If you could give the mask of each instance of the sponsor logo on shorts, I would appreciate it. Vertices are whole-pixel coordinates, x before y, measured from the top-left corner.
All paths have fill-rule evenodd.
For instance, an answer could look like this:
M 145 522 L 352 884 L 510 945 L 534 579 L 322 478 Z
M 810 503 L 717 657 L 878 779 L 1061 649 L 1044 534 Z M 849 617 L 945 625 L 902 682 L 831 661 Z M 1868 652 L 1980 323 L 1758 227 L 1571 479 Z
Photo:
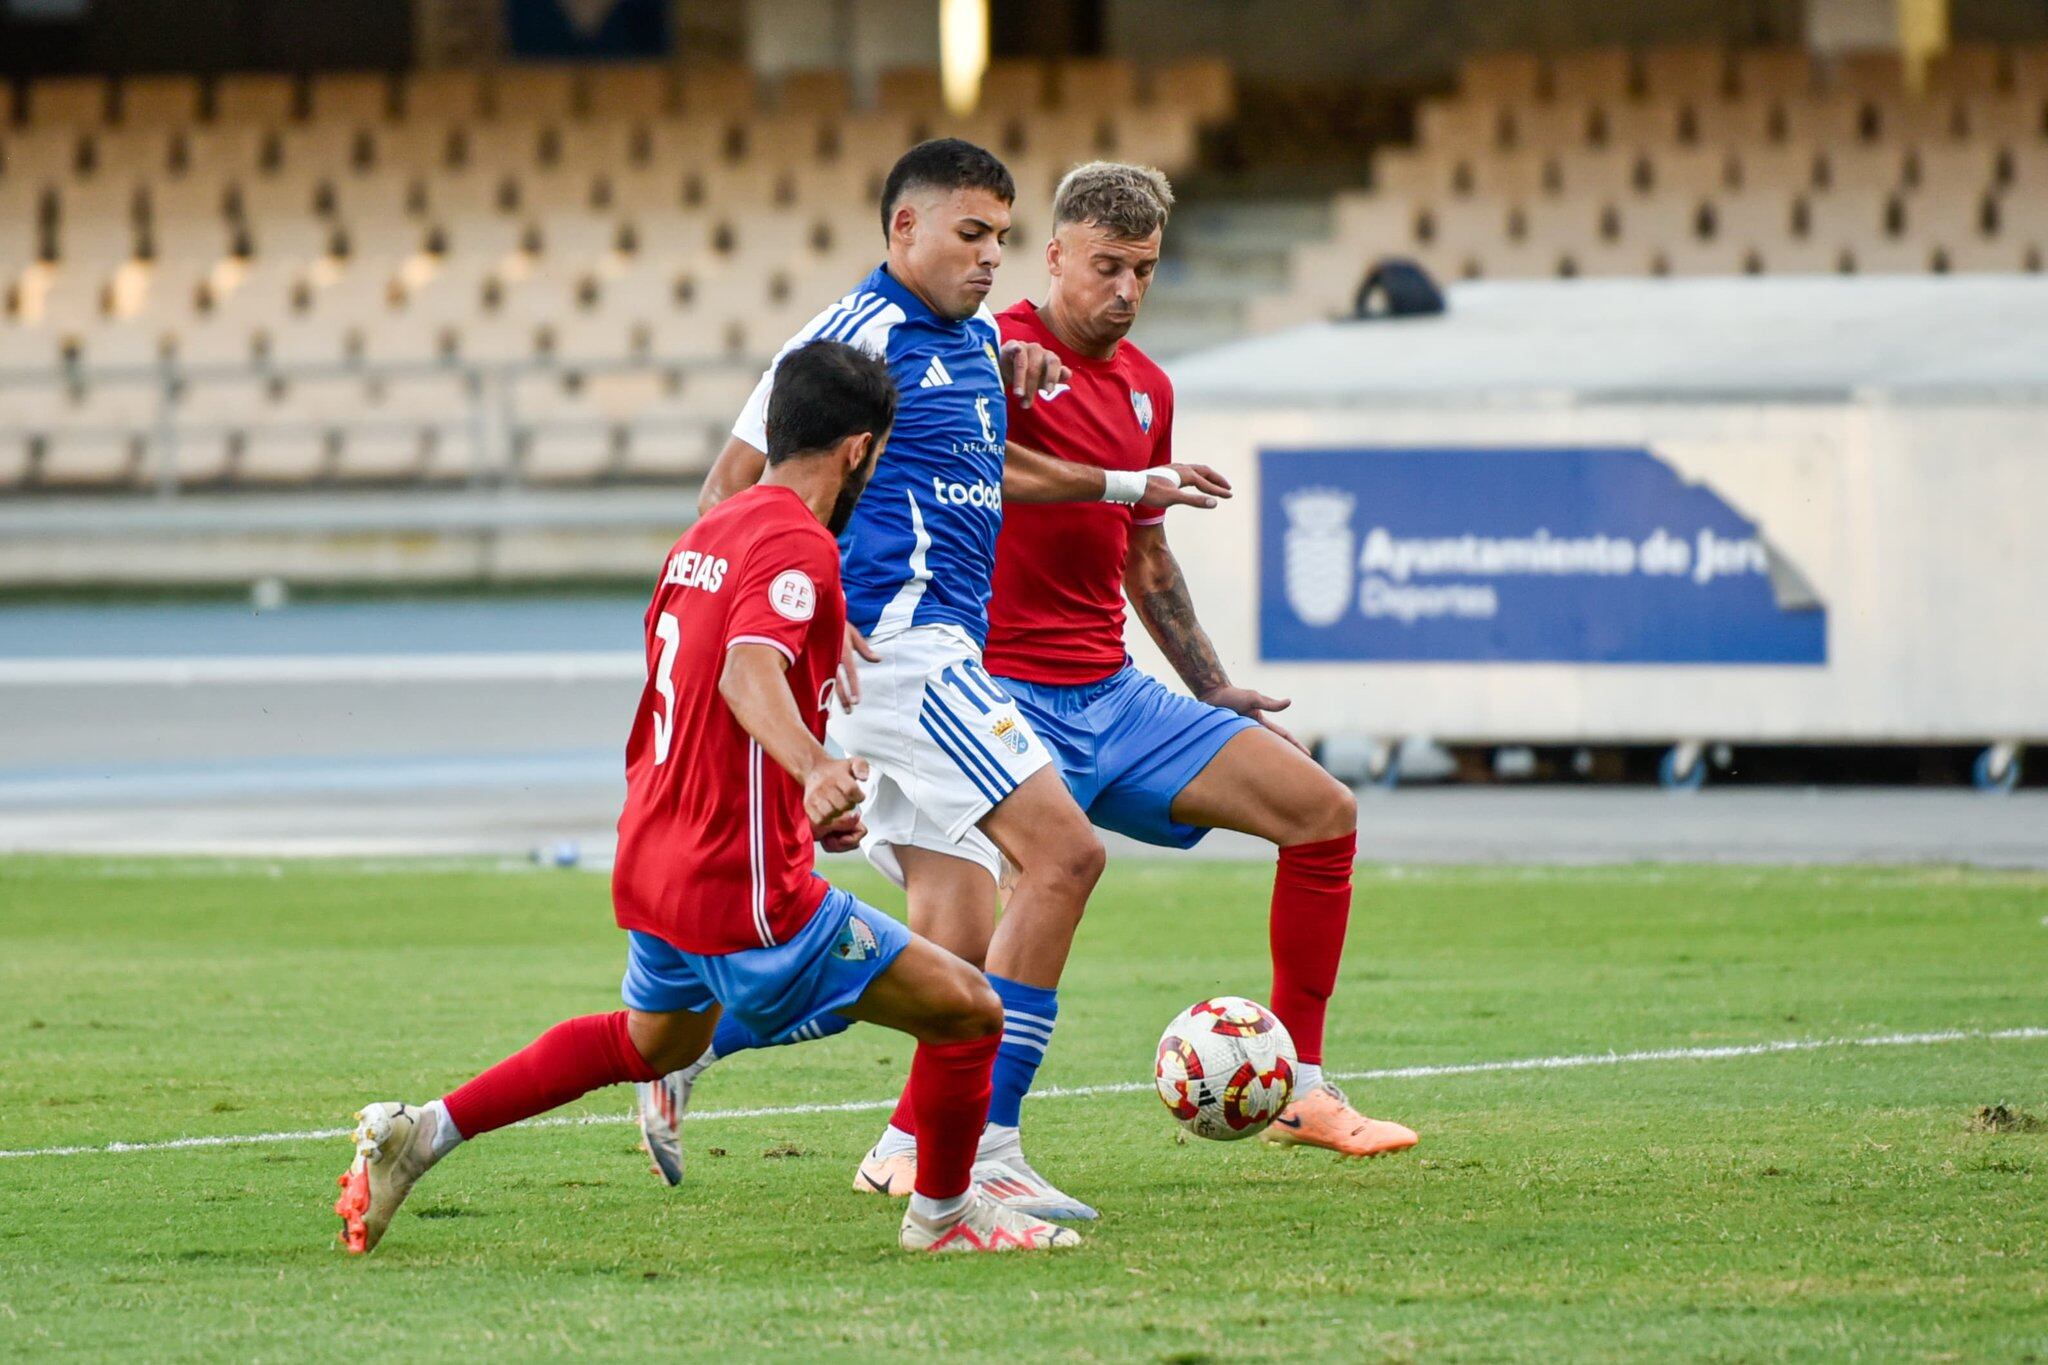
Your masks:
M 1015 721 L 1007 717 L 997 718 L 992 727 L 992 735 L 1001 742 L 1014 754 L 1023 755 L 1029 747 L 1029 737 Z
M 872 928 L 857 916 L 850 916 L 842 928 L 832 951 L 834 956 L 842 960 L 853 962 L 863 961 L 878 955 L 880 950 L 879 942 Z

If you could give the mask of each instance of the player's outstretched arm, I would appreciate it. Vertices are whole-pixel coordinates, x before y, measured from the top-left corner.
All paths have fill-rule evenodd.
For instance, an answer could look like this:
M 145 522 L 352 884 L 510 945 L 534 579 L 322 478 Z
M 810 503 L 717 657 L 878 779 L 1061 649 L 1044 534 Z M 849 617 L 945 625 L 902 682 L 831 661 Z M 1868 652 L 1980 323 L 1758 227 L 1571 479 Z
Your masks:
M 1299 749 L 1306 750 L 1293 735 L 1272 721 L 1265 713 L 1287 709 L 1290 699 L 1268 697 L 1252 689 L 1232 686 L 1211 641 L 1197 619 L 1182 571 L 1166 540 L 1163 525 L 1142 525 L 1131 528 L 1125 575 L 1125 594 L 1153 640 L 1195 697 L 1255 719 Z
M 698 510 L 700 515 L 706 514 L 721 501 L 756 484 L 766 467 L 766 456 L 764 452 L 738 437 L 730 438 L 708 474 L 700 491 Z
M 1218 499 L 1231 497 L 1229 482 L 1204 465 L 1166 465 L 1145 472 L 1148 476 L 1131 489 L 1140 496 L 1109 496 L 1111 473 L 1095 466 L 1062 459 L 1007 441 L 1005 448 L 1003 494 L 1006 501 L 1026 503 L 1117 501 L 1153 508 L 1181 505 L 1208 508 L 1216 507 Z
M 861 758 L 834 759 L 804 725 L 785 677 L 789 660 L 774 646 L 743 643 L 729 647 L 719 685 L 720 695 L 741 725 L 760 745 L 768 757 L 804 786 L 805 811 L 816 830 L 826 831 L 861 803 L 861 782 L 868 769 Z

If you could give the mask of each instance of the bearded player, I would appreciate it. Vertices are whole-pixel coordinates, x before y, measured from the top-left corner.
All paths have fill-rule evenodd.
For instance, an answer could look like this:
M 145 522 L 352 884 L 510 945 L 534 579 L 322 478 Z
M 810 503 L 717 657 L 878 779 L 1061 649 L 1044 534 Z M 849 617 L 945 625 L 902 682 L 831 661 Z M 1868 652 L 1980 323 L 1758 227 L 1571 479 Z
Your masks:
M 935 139 L 906 151 L 885 180 L 879 208 L 888 257 L 851 292 L 812 321 L 791 345 L 815 336 L 847 341 L 885 359 L 902 395 L 889 451 L 840 539 L 853 649 L 863 653 L 857 704 L 831 718 L 831 738 L 871 766 L 863 850 L 906 889 L 910 926 L 943 947 L 983 966 L 1004 1006 L 1036 1017 L 1055 988 L 1103 860 L 1103 847 L 1022 714 L 980 664 L 997 536 L 1006 503 L 1072 500 L 1117 506 L 1214 505 L 1218 489 L 1196 465 L 1160 471 L 1166 478 L 1053 458 L 1006 442 L 1006 395 L 1020 407 L 1068 376 L 1040 343 L 1002 341 L 986 300 L 1003 255 L 1016 188 L 1008 170 L 987 150 L 956 139 Z M 828 1036 L 851 1020 L 827 1014 L 787 1040 L 770 1039 L 733 1018 L 719 1028 L 705 1057 L 639 1092 L 642 1134 L 657 1173 L 673 1185 L 683 1177 L 678 1125 L 698 1073 L 721 1057 L 769 1043 Z M 753 484 L 763 468 L 761 412 L 779 390 L 780 359 L 765 373 L 705 484 L 699 505 L 711 510 Z M 1009 1147 L 984 1149 L 976 1177 L 1031 1211 L 1071 1206 Z M 960 854 L 959 841 L 968 834 L 1006 856 L 1019 875 L 999 926 L 993 883 L 980 863 Z M 915 1127 L 913 1095 L 905 1090 L 900 1127 Z
M 1290 704 L 1231 683 L 1199 621 L 1164 530 L 1164 510 L 1096 505 L 1017 505 L 1005 517 L 998 543 L 985 665 L 1048 749 L 1091 823 L 1158 847 L 1191 848 L 1213 827 L 1250 833 L 1279 847 L 1269 924 L 1274 977 L 1270 1001 L 1300 1052 L 1297 1097 L 1264 1133 L 1269 1142 L 1317 1146 L 1360 1158 L 1406 1149 L 1418 1136 L 1403 1125 L 1364 1117 L 1322 1073 L 1326 1007 L 1335 985 L 1352 899 L 1356 800 L 1268 715 Z M 1021 302 L 997 316 L 1004 339 L 1044 345 L 1063 363 L 1069 378 L 1008 413 L 1012 440 L 1071 462 L 1117 472 L 1164 467 L 1170 459 L 1174 396 L 1165 373 L 1127 339 L 1155 272 L 1173 196 L 1165 176 L 1152 168 L 1097 162 L 1070 171 L 1055 193 L 1046 303 Z M 1019 1107 L 1049 1043 L 1058 1011 L 1055 990 L 1029 997 L 1009 992 L 984 1153 L 1018 1150 Z M 900 1194 L 910 1189 L 919 1146 L 898 1115 L 863 1167 L 867 1189 Z M 1193 697 L 1176 694 L 1132 665 L 1122 643 L 1126 598 Z M 994 878 L 1002 870 L 999 850 L 970 831 L 957 848 Z M 1014 1200 L 1012 1204 L 1051 1217 L 1088 1216 L 1076 1204 Z
M 621 1011 L 570 1019 L 447 1095 L 422 1107 L 378 1102 L 359 1112 L 354 1159 L 336 1205 L 349 1252 L 374 1250 L 415 1183 L 460 1143 L 554 1108 L 608 1083 L 649 1082 L 703 1054 L 723 1013 L 767 1041 L 790 1041 L 824 1015 L 877 1022 L 917 1037 L 910 1088 L 928 1152 L 898 1238 L 905 1249 L 953 1252 L 1049 1249 L 1078 1243 L 1076 1234 L 1004 1207 L 972 1185 L 1002 1017 L 1000 1002 L 978 970 L 814 874 L 814 830 L 833 848 L 857 840 L 862 760 L 830 757 L 820 741 L 844 643 L 845 608 L 835 536 L 849 519 L 892 427 L 898 396 L 885 364 L 851 346 L 819 340 L 786 354 L 765 418 L 763 478 L 700 520 L 674 546 L 646 617 L 648 674 L 627 746 L 627 791 L 613 879 L 615 919 L 630 934 Z

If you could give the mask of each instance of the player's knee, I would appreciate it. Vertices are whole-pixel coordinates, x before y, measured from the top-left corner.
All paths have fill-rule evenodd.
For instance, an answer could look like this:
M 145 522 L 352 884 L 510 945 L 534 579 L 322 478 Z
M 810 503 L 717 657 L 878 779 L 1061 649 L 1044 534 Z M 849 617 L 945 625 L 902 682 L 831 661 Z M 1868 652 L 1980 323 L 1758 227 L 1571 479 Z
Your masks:
M 676 1016 L 653 1015 L 633 1012 L 629 1020 L 628 1035 L 635 1049 L 650 1068 L 666 1074 L 687 1067 L 701 1055 L 705 1046 L 705 1037 L 701 1029 L 679 1026 Z
M 955 1042 L 975 1041 L 1000 1033 L 1003 1025 L 1003 1013 L 1001 1001 L 984 976 L 979 971 L 963 970 L 950 983 L 944 1000 L 933 1021 L 934 1041 Z
M 963 1018 L 963 1027 L 969 1031 L 968 1036 L 978 1039 L 1000 1033 L 1003 1027 L 1004 1013 L 1000 998 L 984 977 L 977 974 L 967 1001 L 968 1008 Z
M 666 1074 L 688 1067 L 704 1050 L 700 1045 L 691 1050 L 694 1055 L 686 1054 L 686 1050 L 671 1043 L 639 1049 L 643 1058 L 651 1069 Z
M 1351 789 L 1327 774 L 1322 774 L 1316 799 L 1303 823 L 1302 842 L 1318 842 L 1356 833 L 1358 820 L 1357 796 Z
M 1065 871 L 1068 877 L 1092 890 L 1105 870 L 1107 861 L 1106 849 L 1101 840 L 1090 830 L 1085 840 L 1071 850 Z
M 1106 849 L 1092 829 L 1085 825 L 1044 842 L 1021 870 L 1023 878 L 1036 878 L 1041 886 L 1059 886 L 1084 895 L 1093 889 L 1106 867 Z

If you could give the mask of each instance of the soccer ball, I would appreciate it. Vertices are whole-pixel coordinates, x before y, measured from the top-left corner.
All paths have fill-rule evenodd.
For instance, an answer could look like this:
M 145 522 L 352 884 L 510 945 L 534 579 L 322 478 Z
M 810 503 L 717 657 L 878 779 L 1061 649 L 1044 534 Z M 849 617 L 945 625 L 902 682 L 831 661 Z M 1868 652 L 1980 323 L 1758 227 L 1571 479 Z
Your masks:
M 1193 1005 L 1171 1021 L 1159 1043 L 1155 1067 L 1155 1085 L 1165 1106 L 1188 1132 L 1213 1140 L 1235 1140 L 1259 1134 L 1289 1104 L 1293 1094 L 1297 1056 L 1292 1039 L 1278 1018 L 1264 1006 L 1239 996 L 1219 996 Z

